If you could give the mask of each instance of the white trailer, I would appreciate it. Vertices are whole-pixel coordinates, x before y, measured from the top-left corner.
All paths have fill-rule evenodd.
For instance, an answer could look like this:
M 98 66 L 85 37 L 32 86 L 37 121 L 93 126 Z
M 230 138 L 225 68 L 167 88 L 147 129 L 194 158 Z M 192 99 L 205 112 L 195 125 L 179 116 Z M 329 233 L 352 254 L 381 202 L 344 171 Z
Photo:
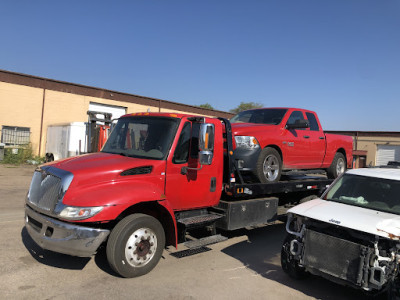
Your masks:
M 87 123 L 83 122 L 72 122 L 74 123 L 69 123 L 52 125 L 48 126 L 47 132 L 46 149 L 46 160 L 57 160 L 69 157 L 78 155 L 87 152 L 88 147 L 87 146 L 87 134 L 88 128 Z

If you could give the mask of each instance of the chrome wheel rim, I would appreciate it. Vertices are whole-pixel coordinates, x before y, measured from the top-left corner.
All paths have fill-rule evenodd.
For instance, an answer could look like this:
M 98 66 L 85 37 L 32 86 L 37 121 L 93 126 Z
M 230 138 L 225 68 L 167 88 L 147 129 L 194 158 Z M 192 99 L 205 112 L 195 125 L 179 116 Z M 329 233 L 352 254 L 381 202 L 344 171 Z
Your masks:
M 276 156 L 272 155 L 268 155 L 264 160 L 263 165 L 263 171 L 265 178 L 269 181 L 273 181 L 277 179 L 279 172 L 279 162 Z
M 344 174 L 345 168 L 345 161 L 341 158 L 339 158 L 337 162 L 336 169 L 336 170 L 338 176 L 342 174 L 343 172 Z
M 127 261 L 131 266 L 136 267 L 142 267 L 151 261 L 155 254 L 157 247 L 157 239 L 156 235 L 152 229 L 146 228 L 140 228 L 135 231 L 129 238 L 126 244 L 125 249 L 125 256 Z

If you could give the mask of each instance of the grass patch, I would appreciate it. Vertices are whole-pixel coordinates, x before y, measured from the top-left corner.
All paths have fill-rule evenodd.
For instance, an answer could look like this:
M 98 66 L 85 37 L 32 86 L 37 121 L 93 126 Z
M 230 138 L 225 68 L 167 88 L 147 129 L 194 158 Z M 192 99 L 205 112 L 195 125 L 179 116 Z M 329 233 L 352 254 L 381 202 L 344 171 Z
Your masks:
M 26 164 L 32 164 L 32 165 L 44 163 L 45 160 L 44 157 L 41 157 L 34 155 L 32 149 L 30 145 L 29 145 L 25 147 L 7 148 L 4 149 L 4 158 L 0 163 L 5 164 L 17 165 Z

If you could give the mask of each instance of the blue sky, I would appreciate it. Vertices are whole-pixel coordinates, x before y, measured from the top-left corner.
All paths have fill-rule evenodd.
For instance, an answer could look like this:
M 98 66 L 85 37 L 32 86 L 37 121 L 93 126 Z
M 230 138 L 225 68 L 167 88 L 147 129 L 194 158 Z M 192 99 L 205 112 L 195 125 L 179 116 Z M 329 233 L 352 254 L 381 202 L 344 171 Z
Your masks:
M 285 106 L 306 108 L 317 111 L 324 129 L 334 130 L 400 131 L 400 0 L 308 0 L 238 1 L 232 0 L 172 1 L 14 1 L 4 0 L 0 9 L 0 69 L 28 74 L 194 105 L 209 103 L 216 109 L 226 111 L 244 102 L 258 102 L 267 107 Z

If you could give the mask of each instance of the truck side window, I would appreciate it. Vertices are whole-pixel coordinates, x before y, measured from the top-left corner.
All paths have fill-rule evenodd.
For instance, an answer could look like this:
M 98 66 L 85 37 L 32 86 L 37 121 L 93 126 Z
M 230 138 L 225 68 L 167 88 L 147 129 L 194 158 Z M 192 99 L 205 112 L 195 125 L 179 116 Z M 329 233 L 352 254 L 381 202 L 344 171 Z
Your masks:
M 313 131 L 318 131 L 320 130 L 319 127 L 317 120 L 314 114 L 309 112 L 306 112 L 306 115 L 308 119 L 310 126 L 310 130 Z
M 180 164 L 185 163 L 188 161 L 189 150 L 190 144 L 191 130 L 191 126 L 190 122 L 186 122 L 181 132 L 176 149 L 175 150 L 172 162 L 176 164 Z
M 199 146 L 199 137 L 200 123 L 193 123 L 192 126 L 192 140 L 190 148 L 190 157 L 195 159 L 198 158 Z
M 292 125 L 297 123 L 297 122 L 301 120 L 305 120 L 302 112 L 300 111 L 293 111 L 290 116 L 287 122 L 287 124 L 288 124 Z

